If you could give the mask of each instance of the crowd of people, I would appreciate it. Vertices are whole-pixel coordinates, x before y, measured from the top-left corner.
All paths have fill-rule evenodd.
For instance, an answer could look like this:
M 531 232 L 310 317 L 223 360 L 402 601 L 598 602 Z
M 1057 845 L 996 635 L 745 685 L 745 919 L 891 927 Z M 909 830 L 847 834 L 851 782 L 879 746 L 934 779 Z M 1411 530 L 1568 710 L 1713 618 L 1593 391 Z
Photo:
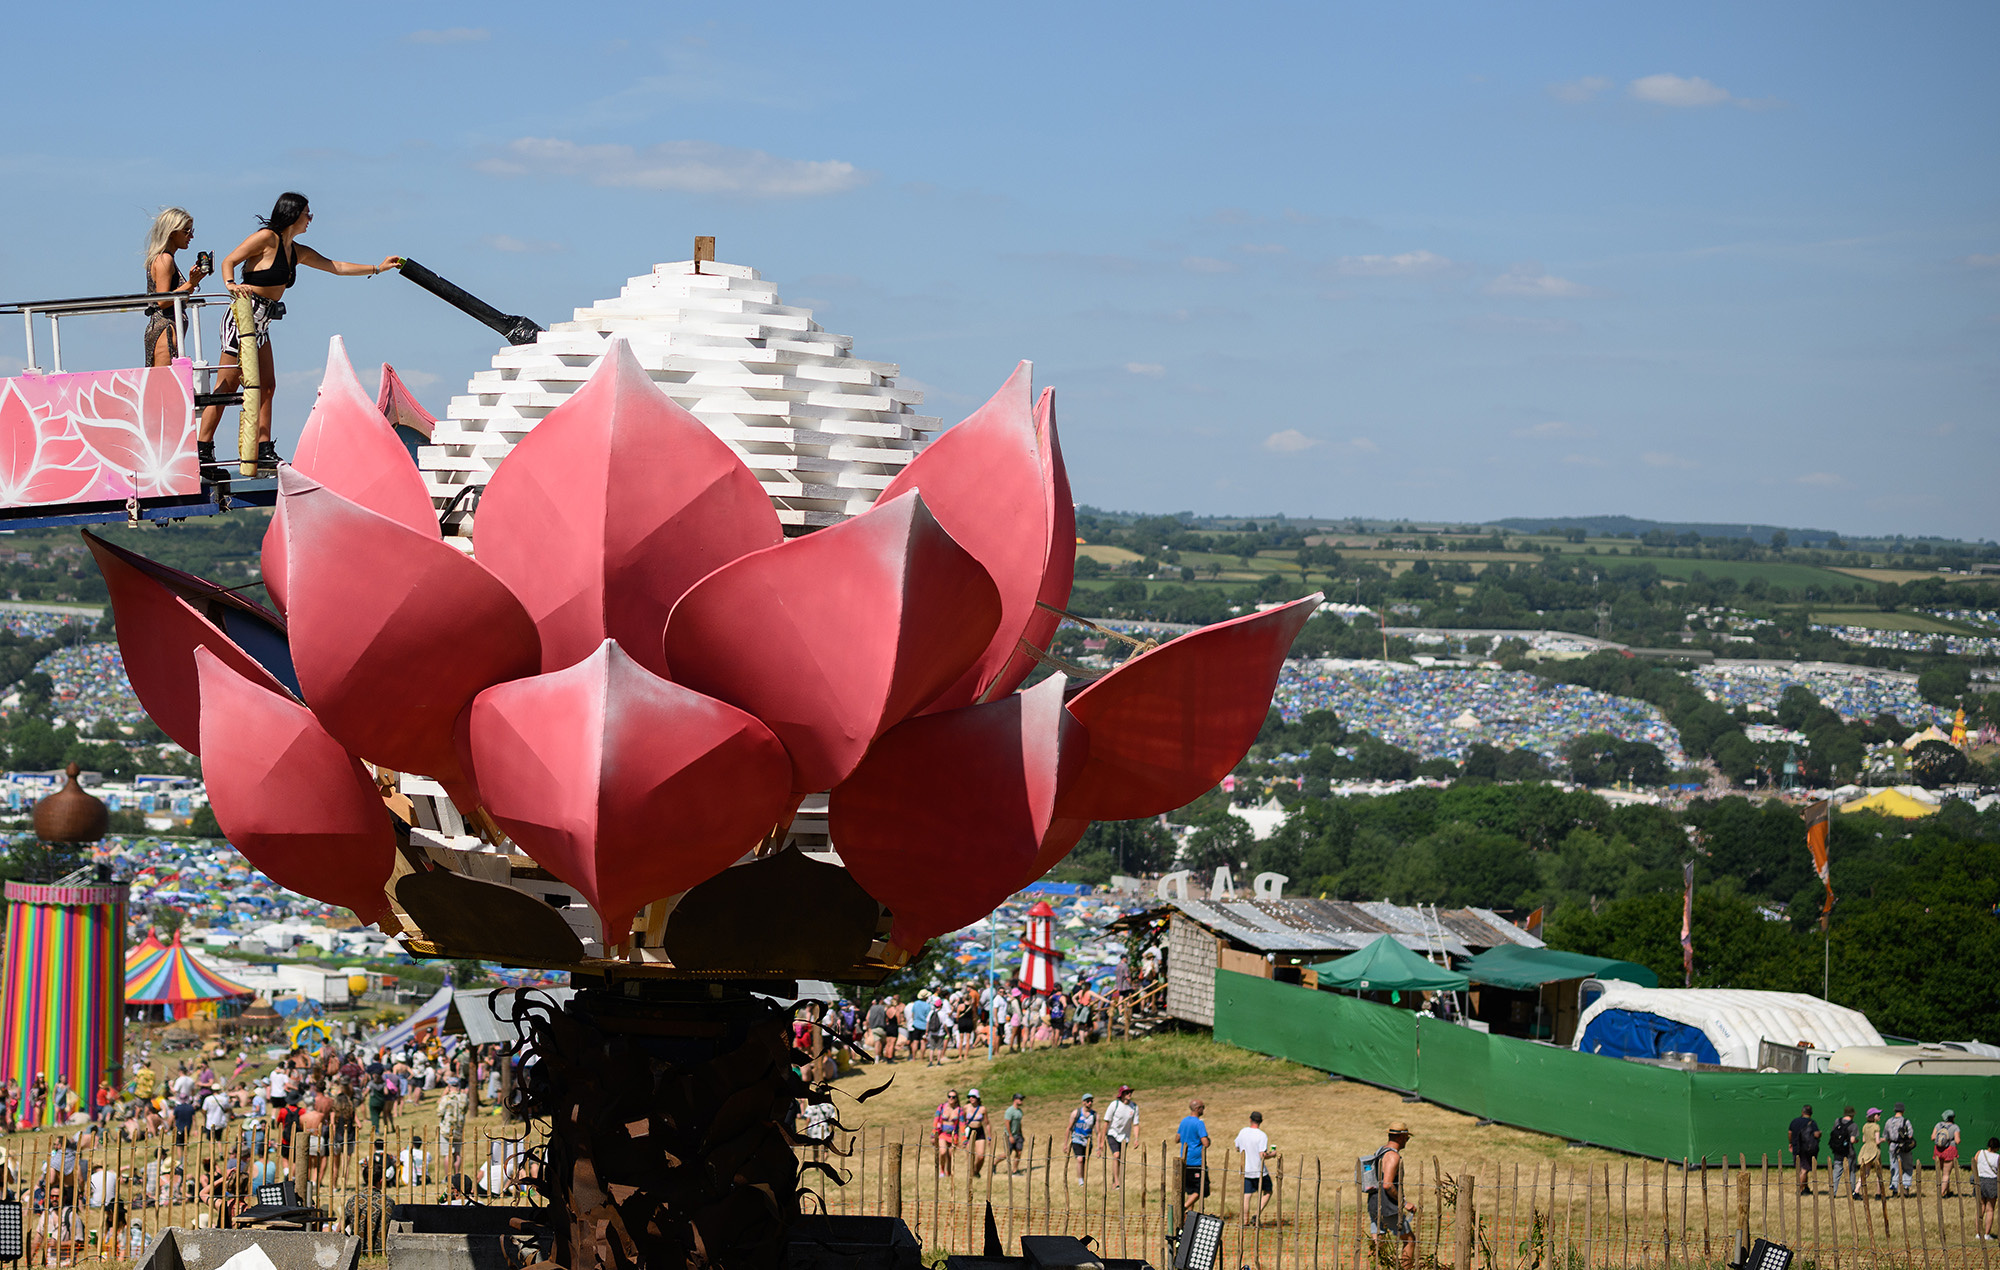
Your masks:
M 1921 1176 L 1919 1130 L 1903 1103 L 1898 1101 L 1885 1121 L 1880 1107 L 1868 1107 L 1859 1122 L 1855 1106 L 1847 1106 L 1824 1134 L 1809 1103 L 1788 1125 L 1786 1146 L 1794 1161 L 1798 1191 L 1802 1196 L 1811 1194 L 1822 1148 L 1828 1154 L 1829 1194 L 1839 1197 L 1844 1191 L 1851 1200 L 1916 1197 Z M 2000 1137 L 1992 1137 L 1968 1159 L 1961 1154 L 1965 1138 L 1953 1109 L 1945 1109 L 1927 1137 L 1940 1197 L 1948 1198 L 1957 1193 L 1959 1170 L 1969 1169 L 1978 1206 L 1978 1240 L 1994 1240 L 1996 1204 L 2000 1204 Z
M 90 1097 L 39 1076 L 24 1088 L 0 1084 L 0 1133 L 31 1129 L 52 1116 L 64 1128 L 40 1171 L 0 1149 L 0 1185 L 30 1202 L 34 1236 L 59 1241 L 81 1240 L 94 1233 L 108 1249 L 144 1242 L 141 1210 L 181 1205 L 198 1206 L 217 1226 L 228 1226 L 255 1204 L 257 1187 L 290 1181 L 302 1202 L 314 1203 L 337 1186 L 351 1190 L 341 1217 L 347 1229 L 387 1210 L 366 1195 L 404 1186 L 437 1186 L 445 1203 L 471 1203 L 514 1193 L 529 1182 L 533 1164 L 517 1142 L 501 1137 L 484 1153 L 467 1154 L 467 1136 L 476 1094 L 491 1104 L 501 1095 L 501 1053 L 446 1037 L 370 1052 L 360 1047 L 296 1047 L 270 1070 L 252 1072 L 248 1053 L 215 1046 L 167 1067 L 142 1048 L 121 1086 L 106 1078 Z M 429 1100 L 435 1104 L 436 1124 L 430 1131 L 407 1126 L 408 1109 Z
M 906 1004 L 895 993 L 871 999 L 864 1008 L 844 1001 L 836 1005 L 827 1023 L 854 1040 L 873 1063 L 921 1060 L 930 1067 L 983 1054 L 990 1048 L 1012 1053 L 1084 1043 L 1106 1034 L 1113 1009 L 1126 998 L 1144 990 L 1146 984 L 1130 975 L 1129 962 L 1122 959 L 1111 986 L 1102 992 L 1084 977 L 1045 995 L 1028 992 L 1018 986 L 994 985 L 925 988 Z

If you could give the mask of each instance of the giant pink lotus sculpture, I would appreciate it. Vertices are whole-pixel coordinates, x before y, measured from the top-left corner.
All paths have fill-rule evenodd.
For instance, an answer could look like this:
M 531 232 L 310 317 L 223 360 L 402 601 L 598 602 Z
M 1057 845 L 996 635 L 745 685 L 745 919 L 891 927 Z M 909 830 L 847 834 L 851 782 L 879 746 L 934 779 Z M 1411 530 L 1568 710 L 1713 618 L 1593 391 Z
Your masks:
M 1062 858 L 1092 820 L 1165 813 L 1206 791 L 1243 756 L 1265 716 L 1279 664 L 1319 597 L 1181 636 L 1080 688 L 1059 674 L 1019 690 L 1053 635 L 1072 586 L 1074 523 L 1050 393 L 1034 399 L 1025 362 L 987 404 L 920 453 L 863 515 L 788 541 L 765 493 L 735 452 L 655 387 L 622 340 L 613 339 L 588 383 L 530 432 L 493 476 L 478 507 L 472 556 L 444 540 L 417 470 L 336 343 L 263 550 L 264 574 L 282 615 L 92 539 L 112 589 L 120 639 L 140 700 L 176 741 L 202 756 L 214 813 L 234 844 L 277 882 L 383 921 L 398 842 L 381 790 L 400 771 L 436 778 L 462 810 L 588 899 L 617 946 L 643 905 L 689 890 L 778 841 L 806 794 L 829 790 L 829 833 L 851 877 L 894 917 L 890 941 L 905 953 L 980 916 Z

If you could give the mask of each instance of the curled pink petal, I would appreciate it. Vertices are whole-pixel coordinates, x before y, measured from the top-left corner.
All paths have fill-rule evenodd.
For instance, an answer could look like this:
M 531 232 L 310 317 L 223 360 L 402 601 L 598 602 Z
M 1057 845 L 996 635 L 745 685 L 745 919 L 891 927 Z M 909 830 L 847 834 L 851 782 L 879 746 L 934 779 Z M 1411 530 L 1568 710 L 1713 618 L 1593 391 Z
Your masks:
M 966 673 L 931 704 L 930 710 L 949 709 L 974 702 L 1017 655 L 1017 643 L 1033 619 L 1049 553 L 1050 514 L 1032 393 L 1032 363 L 1024 361 L 986 404 L 932 442 L 895 477 L 880 497 L 883 502 L 917 489 L 940 524 L 993 577 L 1003 609 L 992 639 Z
M 1063 618 L 1057 610 L 1068 607 L 1074 580 L 1076 522 L 1074 501 L 1058 441 L 1052 388 L 1044 390 L 1035 408 L 1035 425 L 1048 515 L 1047 552 L 1035 605 L 1019 638 L 1020 642 L 1046 652 Z M 1013 692 L 1035 667 L 1035 660 L 1015 645 L 1013 654 L 993 682 L 982 691 L 987 700 Z
M 295 667 L 304 697 L 328 732 L 350 750 L 380 765 L 435 777 L 449 786 L 462 780 L 453 737 L 457 716 L 482 689 L 536 672 L 541 660 L 534 624 L 506 587 L 475 562 L 441 541 L 372 512 L 288 468 L 280 471 L 281 504 L 288 522 L 289 626 Z
M 527 434 L 492 476 L 479 504 L 475 528 L 476 556 L 520 598 L 540 630 L 544 670 L 555 670 L 588 657 L 608 635 L 655 675 L 666 673 L 660 639 L 673 605 L 688 588 L 721 565 L 783 541 L 777 514 L 757 479 L 725 442 L 657 389 L 622 338 L 614 338 L 589 381 Z
M 915 492 L 878 504 L 866 514 L 726 564 L 692 587 L 675 606 L 666 627 L 665 654 L 674 680 L 747 710 L 776 732 L 792 758 L 796 793 L 828 789 L 852 772 L 875 737 L 926 705 L 959 678 L 988 644 L 1000 618 L 1000 597 L 983 568 L 941 528 Z
M 464 761 L 496 822 L 538 863 L 583 893 L 604 918 L 607 941 L 620 942 L 643 904 L 689 889 L 740 859 L 792 810 L 789 759 L 771 730 L 741 710 L 661 678 L 631 659 L 614 640 L 604 640 L 593 655 L 563 670 L 503 684 L 480 693 L 467 712 L 461 736 Z
M 346 353 L 342 337 L 334 336 L 330 341 L 324 377 L 291 464 L 298 472 L 342 497 L 433 539 L 441 538 L 433 504 L 410 454 L 361 384 Z M 286 519 L 277 514 L 268 527 L 260 560 L 265 587 L 281 607 L 286 606 Z
M 160 564 L 84 531 L 82 535 L 107 583 L 116 620 L 118 639 L 128 678 L 148 715 L 182 748 L 200 755 L 201 695 L 195 659 L 197 649 L 207 649 L 222 664 L 266 690 L 288 696 L 291 690 L 223 629 L 232 625 L 262 651 L 284 657 L 279 668 L 289 672 L 282 620 L 253 603 L 194 576 Z
M 905 720 L 879 738 L 855 772 L 832 790 L 829 807 L 831 838 L 854 879 L 895 915 L 891 941 L 914 955 L 928 939 L 976 920 L 1036 875 L 1033 868 L 1052 823 L 1059 789 L 1083 767 L 1089 737 L 1063 707 L 1064 678 L 1057 674 L 1025 692 L 994 701 Z M 940 867 L 940 844 L 949 844 L 949 866 Z
M 407 428 L 427 443 L 433 435 L 436 418 L 428 412 L 410 391 L 390 364 L 384 361 L 380 369 L 376 408 L 395 429 Z
M 364 922 L 377 922 L 390 913 L 385 888 L 393 868 L 396 839 L 389 814 L 364 767 L 325 732 L 304 705 L 245 678 L 204 646 L 193 653 L 200 682 L 203 773 L 212 810 L 230 842 L 264 874 L 291 890 L 352 909 Z
M 1244 757 L 1268 714 L 1275 682 L 1290 645 L 1323 598 L 1318 593 L 1280 607 L 1198 630 L 1130 659 L 1076 696 L 1067 707 L 1090 735 L 1089 762 L 1060 798 L 1057 815 L 1084 820 L 1132 819 L 1160 814 L 1183 806 L 1211 788 Z

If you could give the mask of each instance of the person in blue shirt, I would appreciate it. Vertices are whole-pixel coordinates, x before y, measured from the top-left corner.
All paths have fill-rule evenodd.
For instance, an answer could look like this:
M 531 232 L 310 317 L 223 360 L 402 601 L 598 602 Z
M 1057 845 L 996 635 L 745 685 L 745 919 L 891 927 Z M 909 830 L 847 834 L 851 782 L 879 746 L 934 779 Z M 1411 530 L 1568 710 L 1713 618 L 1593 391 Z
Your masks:
M 1198 1098 L 1189 1101 L 1190 1113 L 1179 1122 L 1178 1137 L 1182 1150 L 1182 1167 L 1183 1214 L 1192 1209 L 1210 1192 L 1208 1173 L 1205 1166 L 1205 1153 L 1210 1140 L 1203 1116 L 1205 1103 Z
M 909 1006 L 907 1013 L 907 1026 L 912 1039 L 913 1050 L 923 1045 L 929 1019 L 933 1007 L 928 991 L 919 995 L 918 999 Z

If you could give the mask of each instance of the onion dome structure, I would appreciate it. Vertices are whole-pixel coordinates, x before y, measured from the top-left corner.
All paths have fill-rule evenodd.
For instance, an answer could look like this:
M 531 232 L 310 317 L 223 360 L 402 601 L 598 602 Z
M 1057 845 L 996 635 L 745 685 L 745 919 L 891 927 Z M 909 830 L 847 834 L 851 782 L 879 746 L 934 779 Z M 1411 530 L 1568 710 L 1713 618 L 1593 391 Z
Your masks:
M 32 822 L 37 838 L 46 843 L 70 845 L 92 843 L 101 840 L 109 831 L 109 814 L 105 803 L 82 789 L 78 782 L 79 766 L 72 762 L 66 767 L 64 784 L 56 791 L 35 803 L 32 814 Z

